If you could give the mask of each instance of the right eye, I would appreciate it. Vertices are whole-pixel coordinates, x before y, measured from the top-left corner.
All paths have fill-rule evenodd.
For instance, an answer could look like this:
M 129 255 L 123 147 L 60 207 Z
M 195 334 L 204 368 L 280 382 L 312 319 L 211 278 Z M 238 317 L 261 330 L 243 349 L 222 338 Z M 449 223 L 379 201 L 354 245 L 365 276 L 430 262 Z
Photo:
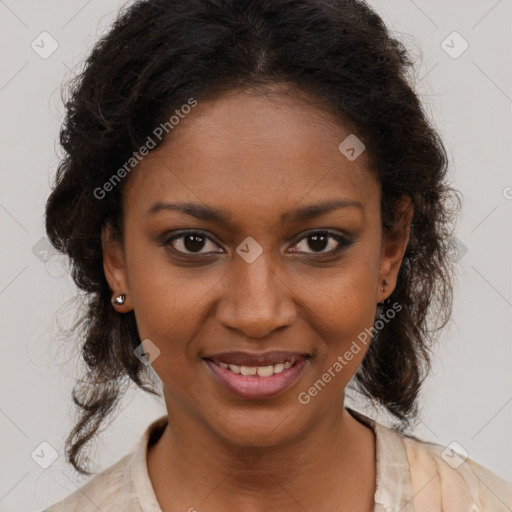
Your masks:
M 170 248 L 181 255 L 203 255 L 211 253 L 217 253 L 222 251 L 223 249 L 203 252 L 200 251 L 209 243 L 214 246 L 219 247 L 205 233 L 198 231 L 186 231 L 173 236 L 165 240 L 162 244 L 164 246 L 170 246 Z

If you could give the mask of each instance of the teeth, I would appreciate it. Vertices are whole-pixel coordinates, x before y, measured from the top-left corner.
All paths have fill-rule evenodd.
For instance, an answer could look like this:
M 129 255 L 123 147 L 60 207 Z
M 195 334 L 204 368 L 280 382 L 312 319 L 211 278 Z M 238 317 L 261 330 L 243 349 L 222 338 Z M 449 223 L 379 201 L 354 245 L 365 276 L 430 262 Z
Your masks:
M 283 363 L 276 363 L 278 364 L 274 365 L 274 373 L 279 373 L 283 371 L 285 367 Z
M 240 373 L 245 376 L 250 375 L 256 375 L 258 369 L 257 367 L 253 367 L 241 366 L 240 369 Z
M 280 373 L 284 370 L 290 368 L 295 363 L 289 361 L 284 363 L 278 363 L 274 365 L 262 366 L 255 367 L 247 366 L 241 366 L 233 364 L 229 364 L 222 362 L 217 363 L 223 368 L 229 368 L 232 372 L 246 376 L 257 375 L 261 377 L 268 377 L 274 374 Z
M 269 366 L 261 367 L 257 367 L 257 372 L 258 376 L 265 377 L 267 377 L 273 375 L 274 371 L 274 367 L 271 365 Z

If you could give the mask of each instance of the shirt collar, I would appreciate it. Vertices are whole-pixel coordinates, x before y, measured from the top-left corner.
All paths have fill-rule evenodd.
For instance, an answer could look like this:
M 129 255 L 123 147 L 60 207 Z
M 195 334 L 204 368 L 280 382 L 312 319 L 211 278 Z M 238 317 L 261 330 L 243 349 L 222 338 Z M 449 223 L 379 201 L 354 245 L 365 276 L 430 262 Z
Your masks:
M 375 505 L 374 512 L 415 512 L 412 493 L 409 465 L 405 449 L 401 437 L 396 431 L 381 424 L 357 411 L 347 407 L 347 409 L 354 418 L 372 429 L 375 433 L 376 445 L 376 490 L 374 495 Z M 131 456 L 124 475 L 123 490 L 131 479 L 131 498 L 137 500 L 141 510 L 145 512 L 162 512 L 157 500 L 148 474 L 147 461 L 148 443 L 153 444 L 160 436 L 168 421 L 168 416 L 164 415 L 152 422 L 146 429 Z M 130 510 L 127 506 L 124 510 Z
M 127 469 L 127 475 L 131 480 L 133 488 L 133 499 L 138 500 L 141 511 L 148 512 L 162 512 L 158 502 L 148 473 L 147 463 L 148 443 L 153 444 L 160 436 L 168 421 L 168 416 L 164 415 L 154 421 L 147 427 L 135 449 L 130 459 Z M 131 509 L 125 509 L 131 511 Z
M 374 512 L 415 512 L 414 508 L 409 465 L 404 445 L 400 436 L 396 431 L 381 424 L 357 411 L 347 407 L 346 409 L 359 421 L 373 429 L 376 441 L 376 491 L 374 496 L 375 504 Z

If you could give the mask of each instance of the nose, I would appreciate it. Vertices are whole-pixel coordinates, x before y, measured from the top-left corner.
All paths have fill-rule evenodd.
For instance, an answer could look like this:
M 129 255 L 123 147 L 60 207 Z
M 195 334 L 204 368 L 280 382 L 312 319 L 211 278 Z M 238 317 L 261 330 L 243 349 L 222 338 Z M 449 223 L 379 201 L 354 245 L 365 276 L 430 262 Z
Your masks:
M 233 263 L 235 267 L 223 278 L 223 292 L 217 308 L 217 319 L 223 326 L 240 331 L 243 336 L 257 339 L 265 337 L 277 329 L 291 325 L 296 315 L 296 308 L 292 297 L 293 291 L 287 287 L 283 277 L 277 274 L 276 270 L 271 267 L 268 259 L 262 253 L 256 260 L 250 263 L 240 258 Z

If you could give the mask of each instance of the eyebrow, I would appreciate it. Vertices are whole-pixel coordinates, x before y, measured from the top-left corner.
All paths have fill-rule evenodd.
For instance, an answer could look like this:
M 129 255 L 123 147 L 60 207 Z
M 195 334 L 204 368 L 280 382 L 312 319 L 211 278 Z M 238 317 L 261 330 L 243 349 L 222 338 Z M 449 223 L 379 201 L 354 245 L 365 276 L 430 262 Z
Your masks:
M 197 203 L 184 202 L 180 203 L 172 203 L 159 201 L 149 208 L 144 216 L 148 217 L 162 211 L 178 211 L 198 219 L 220 223 L 228 224 L 232 217 L 231 215 L 224 211 L 215 207 L 202 205 Z M 299 222 L 311 219 L 325 214 L 336 209 L 345 208 L 357 208 L 364 215 L 365 210 L 361 202 L 353 200 L 343 199 L 332 199 L 316 204 L 304 206 L 285 213 L 281 215 L 281 222 Z

